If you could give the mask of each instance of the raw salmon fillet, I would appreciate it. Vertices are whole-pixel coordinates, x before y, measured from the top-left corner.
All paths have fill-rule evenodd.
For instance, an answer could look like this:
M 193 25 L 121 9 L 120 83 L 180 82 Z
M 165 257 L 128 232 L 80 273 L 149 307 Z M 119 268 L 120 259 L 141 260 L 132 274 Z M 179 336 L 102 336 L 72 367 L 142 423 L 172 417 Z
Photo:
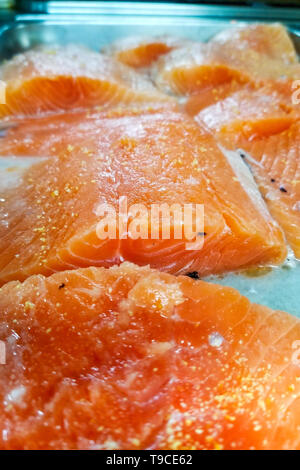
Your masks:
M 181 47 L 190 41 L 170 36 L 157 36 L 149 37 L 133 36 L 120 39 L 113 43 L 103 49 L 105 53 L 116 58 L 116 59 L 129 66 L 139 69 L 151 66 L 158 58 L 176 48 Z
M 187 98 L 184 104 L 184 110 L 191 116 L 195 116 L 200 113 L 204 109 L 213 105 L 223 100 L 234 93 L 242 89 L 246 90 L 250 93 L 255 88 L 254 84 L 249 84 L 245 85 L 232 80 L 223 84 L 215 86 L 209 85 L 201 90 L 198 94 L 194 94 Z
M 208 86 L 216 86 L 233 81 L 242 84 L 259 80 L 276 79 L 295 79 L 299 77 L 300 67 L 294 47 L 284 27 L 278 24 L 269 25 L 255 24 L 231 29 L 223 32 L 207 43 L 196 43 L 191 46 L 179 48 L 161 57 L 153 67 L 153 76 L 156 83 L 164 91 L 181 95 L 197 94 Z
M 145 267 L 139 268 L 127 262 L 119 267 L 82 269 L 57 273 L 47 278 L 40 275 L 28 278 L 23 284 L 16 281 L 7 284 L 0 289 L 0 339 L 6 346 L 6 365 L 1 365 L 0 388 L 0 449 L 296 449 L 300 449 L 300 379 L 299 352 L 300 322 L 296 317 L 251 303 L 234 289 L 158 272 Z
M 249 118 L 259 117 L 262 112 L 264 117 L 268 114 L 275 113 L 275 118 L 289 114 L 292 114 L 294 118 L 299 118 L 299 107 L 293 103 L 293 96 L 297 97 L 295 90 L 295 81 L 283 79 L 281 80 L 267 80 L 244 84 L 233 81 L 216 86 L 208 86 L 199 93 L 188 98 L 184 104 L 185 111 L 191 116 L 195 116 L 207 108 L 211 108 L 211 114 L 216 113 L 216 127 L 220 127 L 217 120 L 222 116 L 219 109 L 220 107 L 224 108 L 224 113 L 230 124 L 234 120 L 240 120 L 239 113 L 246 118 L 247 111 L 249 114 Z M 225 121 L 224 116 L 221 120 Z M 212 105 L 219 105 L 214 107 Z
M 239 141 L 231 141 L 230 136 L 224 137 L 226 145 L 241 149 L 246 152 L 244 156 L 250 166 L 271 213 L 284 230 L 287 239 L 297 258 L 300 259 L 300 155 L 299 151 L 300 145 L 300 123 L 298 120 L 286 130 L 278 134 L 249 140 L 242 137 Z
M 249 83 L 250 79 L 249 75 L 235 67 L 229 66 L 226 61 L 219 58 L 220 49 L 210 43 L 195 43 L 195 44 L 179 48 L 159 58 L 152 68 L 152 76 L 154 81 L 158 88 L 169 94 L 181 95 L 185 96 L 198 94 L 209 86 L 218 86 L 233 81 L 242 84 Z
M 27 150 L 33 150 L 38 155 L 50 155 L 52 157 L 34 165 L 26 171 L 16 187 L 1 192 L 0 216 L 0 278 L 2 282 L 17 279 L 22 280 L 32 274 L 42 273 L 48 275 L 55 271 L 92 265 L 108 266 L 126 260 L 142 265 L 149 264 L 153 267 L 174 273 L 196 270 L 203 275 L 241 268 L 246 266 L 282 263 L 286 255 L 285 242 L 281 231 L 270 215 L 254 183 L 251 173 L 238 154 L 231 152 L 222 152 L 211 136 L 191 119 L 176 111 L 163 109 L 159 111 L 130 113 L 122 111 L 58 115 L 56 123 L 53 116 L 39 120 L 30 137 L 27 129 L 24 135 L 32 142 Z M 158 223 L 145 225 L 145 215 L 135 215 L 129 209 L 135 204 L 143 204 L 149 214 L 152 204 L 204 204 L 204 231 L 197 233 L 197 240 L 205 243 L 201 249 L 186 250 L 187 230 L 192 231 L 192 226 L 186 221 L 182 239 L 176 239 L 174 220 L 171 215 L 169 239 L 162 239 L 163 228 L 168 226 L 164 219 L 159 225 L 161 229 L 155 238 L 151 231 Z M 134 227 L 139 219 L 144 239 L 136 237 L 129 225 L 126 238 L 121 229 L 116 231 L 116 239 L 98 239 L 96 228 L 101 216 L 96 212 L 100 204 L 110 204 L 119 214 L 119 204 L 126 196 L 129 214 Z M 26 146 L 20 147 L 17 139 L 18 152 L 26 155 Z
M 7 84 L 6 95 L 6 104 L 0 106 L 0 117 L 11 115 L 33 115 L 45 112 L 67 110 L 98 105 L 163 100 L 168 99 L 158 92 L 146 78 L 136 74 L 134 70 L 107 56 L 96 53 L 80 46 L 69 45 L 64 47 L 54 47 L 50 49 L 34 49 L 18 55 L 0 66 L 0 79 Z
M 222 141 L 238 142 L 242 137 L 251 140 L 257 137 L 262 137 L 275 134 L 285 130 L 294 122 L 299 118 L 299 112 L 292 104 L 291 94 L 288 100 L 277 94 L 268 86 L 261 89 L 255 89 L 243 88 L 208 106 L 201 110 L 195 117 L 196 121 L 202 123 L 209 129 Z
M 297 107 L 292 101 L 292 86 L 284 90 L 280 83 L 272 81 L 260 89 L 242 89 L 231 94 L 224 99 L 205 107 L 195 116 L 195 120 L 208 128 L 223 146 L 232 150 L 242 149 L 242 154 L 250 167 L 271 213 L 284 230 L 287 239 L 297 258 L 300 258 L 300 187 L 298 183 L 300 172 L 299 164 L 300 158 L 297 149 L 299 142 L 299 111 Z
M 211 42 L 215 44 L 235 47 L 241 52 L 242 51 L 246 52 L 247 48 L 252 51 L 272 59 L 281 61 L 287 65 L 295 64 L 298 63 L 298 56 L 292 41 L 285 27 L 281 23 L 266 24 L 258 23 L 244 26 L 239 26 L 235 28 L 229 28 L 216 35 Z
M 56 114 L 50 114 L 42 117 L 38 116 L 31 117 L 21 120 L 18 119 L 14 120 L 3 121 L 2 126 L 2 134 L 0 138 L 0 156 L 36 156 L 43 157 L 53 155 L 59 155 L 60 153 L 72 148 L 72 144 L 82 145 L 83 152 L 91 153 L 93 155 L 96 151 L 97 146 L 114 135 L 110 130 L 106 137 L 102 132 L 103 128 L 103 121 L 107 123 L 110 118 L 112 124 L 117 124 L 122 122 L 117 119 L 127 116 L 137 120 L 138 116 L 145 114 L 149 116 L 159 113 L 174 111 L 180 111 L 176 102 L 159 103 L 155 102 L 153 103 L 143 103 L 138 105 L 130 106 L 123 105 L 106 109 L 106 107 L 97 107 L 97 110 L 77 111 L 72 111 Z

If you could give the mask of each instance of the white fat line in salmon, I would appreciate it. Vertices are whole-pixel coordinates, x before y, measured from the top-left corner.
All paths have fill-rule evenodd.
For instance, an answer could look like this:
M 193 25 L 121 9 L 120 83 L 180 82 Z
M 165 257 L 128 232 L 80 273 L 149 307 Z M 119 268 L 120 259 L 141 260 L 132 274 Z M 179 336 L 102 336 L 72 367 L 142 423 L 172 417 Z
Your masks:
M 264 167 L 261 163 L 256 160 L 247 152 L 242 149 L 237 149 L 237 151 L 241 157 L 246 159 L 246 164 L 248 160 L 249 162 L 253 163 L 252 164 L 257 166 L 263 169 Z M 251 171 L 251 167 L 249 167 L 250 172 Z

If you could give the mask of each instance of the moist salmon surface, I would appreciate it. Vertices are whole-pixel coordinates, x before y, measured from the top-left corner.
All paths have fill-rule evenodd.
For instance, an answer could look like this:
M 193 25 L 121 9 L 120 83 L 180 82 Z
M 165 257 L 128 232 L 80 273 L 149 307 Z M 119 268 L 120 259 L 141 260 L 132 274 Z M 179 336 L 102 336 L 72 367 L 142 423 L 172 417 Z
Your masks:
M 3 282 L 15 279 L 23 280 L 30 274 L 47 274 L 59 270 L 92 265 L 105 266 L 127 260 L 175 273 L 197 270 L 203 275 L 249 266 L 281 263 L 286 255 L 286 245 L 281 230 L 271 217 L 253 181 L 250 173 L 238 154 L 222 152 L 210 134 L 188 117 L 177 111 L 162 109 L 127 114 L 122 110 L 104 113 L 65 115 L 39 121 L 13 132 L 23 134 L 23 143 L 18 137 L 15 151 L 13 139 L 9 151 L 24 154 L 32 150 L 38 155 L 59 154 L 33 166 L 25 172 L 18 186 L 6 189 L 0 209 L 3 218 L 7 213 L 6 222 L 0 228 L 0 278 Z M 144 204 L 149 211 L 152 204 L 204 204 L 204 232 L 196 236 L 204 242 L 201 250 L 186 250 L 187 239 L 175 239 L 170 233 L 170 239 L 156 239 L 152 237 L 151 220 L 147 229 L 148 239 L 136 238 L 130 235 L 122 240 L 123 233 L 117 233 L 115 239 L 101 240 L 97 235 L 97 206 L 110 203 L 117 212 L 120 199 L 126 197 L 129 208 L 135 204 Z
M 300 258 L 300 171 L 299 148 L 300 131 L 299 120 L 290 125 L 287 129 L 269 136 L 259 136 L 250 140 L 241 135 L 236 141 L 232 140 L 230 136 L 225 133 L 221 135 L 221 139 L 225 140 L 227 145 L 235 148 L 239 148 L 251 167 L 269 209 L 274 218 L 279 222 L 285 233 L 287 239 L 295 254 L 298 259 Z
M 11 116 L 35 115 L 45 112 L 52 112 L 100 105 L 152 101 L 167 100 L 167 97 L 158 92 L 147 78 L 137 74 L 131 69 L 107 56 L 76 45 L 68 45 L 60 47 L 34 49 L 18 55 L 0 66 L 0 79 L 6 83 L 6 105 L 0 105 L 0 117 Z
M 298 297 L 292 286 L 300 266 L 300 133 L 299 92 L 300 66 L 297 52 L 286 28 L 278 23 L 236 24 L 203 42 L 169 35 L 123 37 L 101 49 L 95 43 L 94 50 L 75 44 L 39 46 L 23 52 L 0 64 L 0 80 L 6 83 L 6 103 L 0 106 L 0 449 L 30 449 L 155 450 L 300 449 L 300 310 L 284 299 Z M 175 217 L 188 206 L 193 214 L 200 206 L 203 225 L 195 227 L 195 219 Z M 275 274 L 282 278 L 281 288 L 270 287 Z M 263 299 L 256 289 L 258 285 L 267 292 Z M 284 297 L 278 306 L 270 297 Z
M 76 448 L 93 449 L 299 449 L 300 403 L 300 376 L 293 344 L 300 336 L 300 321 L 288 314 L 252 304 L 235 290 L 183 277 L 177 277 L 125 263 L 119 267 L 82 269 L 58 273 L 46 278 L 40 275 L 28 278 L 24 283 L 10 282 L 0 289 L 1 339 L 8 341 L 7 364 L 0 378 L 1 413 L 0 424 L 0 446 L 4 449 Z
M 299 210 L 300 193 L 299 188 L 299 158 L 297 150 L 299 129 L 299 106 L 293 102 L 293 82 L 289 80 L 285 83 L 271 80 L 259 86 L 246 86 L 237 88 L 234 84 L 220 89 L 214 87 L 215 93 L 205 90 L 203 99 L 201 94 L 194 102 L 192 97 L 186 104 L 186 109 L 195 119 L 199 124 L 206 127 L 220 144 L 229 149 L 238 150 L 249 166 L 272 215 L 282 228 L 295 256 L 299 259 L 299 231 L 300 227 Z
M 217 86 L 234 80 L 239 83 L 252 83 L 256 81 L 298 79 L 300 70 L 297 55 L 292 42 L 283 26 L 278 24 L 268 25 L 254 24 L 224 31 L 206 43 L 195 42 L 193 45 L 183 46 L 172 51 L 168 54 L 161 56 L 153 65 L 153 79 L 159 88 L 170 93 L 182 95 L 196 94 L 209 85 Z
M 183 46 L 185 44 L 191 43 L 190 41 L 170 36 L 151 37 L 131 36 L 133 37 L 126 37 L 120 40 L 119 39 L 102 50 L 106 55 L 111 55 L 121 62 L 131 67 L 138 69 L 149 67 L 154 63 L 162 56 L 173 50 Z

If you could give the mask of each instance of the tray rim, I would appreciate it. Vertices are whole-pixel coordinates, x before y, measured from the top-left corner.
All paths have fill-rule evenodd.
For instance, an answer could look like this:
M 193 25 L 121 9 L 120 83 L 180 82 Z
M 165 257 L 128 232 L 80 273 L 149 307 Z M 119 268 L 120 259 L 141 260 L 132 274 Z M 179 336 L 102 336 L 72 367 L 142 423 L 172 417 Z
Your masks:
M 138 2 L 94 2 L 88 1 L 83 4 L 97 4 L 95 12 L 87 11 L 83 14 L 79 11 L 70 13 L 40 13 L 36 14 L 30 13 L 20 13 L 14 12 L 12 16 L 4 16 L 1 22 L 1 10 L 0 14 L 0 36 L 16 29 L 26 28 L 29 24 L 60 25 L 110 25 L 114 26 L 121 25 L 135 25 L 140 20 L 147 20 L 148 24 L 185 25 L 195 25 L 200 22 L 223 23 L 233 24 L 237 22 L 241 23 L 262 22 L 266 23 L 273 22 L 279 22 L 283 24 L 293 33 L 300 37 L 300 7 L 297 12 L 293 8 L 271 7 L 261 5 L 253 7 L 242 6 L 238 7 L 213 5 L 178 4 L 170 2 L 163 3 L 151 2 L 144 3 Z M 67 2 L 65 1 L 59 2 L 55 1 L 42 3 L 73 5 L 74 1 Z M 153 5 L 157 9 L 153 13 Z
M 246 5 L 194 4 L 163 2 L 151 2 L 91 1 L 78 2 L 74 1 L 59 1 L 51 0 L 42 2 L 38 0 L 20 0 L 19 5 L 24 13 L 19 14 L 16 12 L 17 20 L 21 15 L 26 21 L 26 18 L 32 17 L 32 13 L 38 14 L 65 15 L 80 15 L 83 21 L 85 15 L 105 15 L 122 16 L 126 15 L 143 16 L 166 16 L 170 17 L 177 16 L 184 17 L 193 16 L 202 17 L 242 19 L 253 18 L 271 21 L 277 20 L 282 22 L 286 20 L 300 21 L 300 8 L 294 7 L 273 6 L 262 4 L 256 4 L 252 6 Z M 24 11 L 32 12 L 26 14 Z

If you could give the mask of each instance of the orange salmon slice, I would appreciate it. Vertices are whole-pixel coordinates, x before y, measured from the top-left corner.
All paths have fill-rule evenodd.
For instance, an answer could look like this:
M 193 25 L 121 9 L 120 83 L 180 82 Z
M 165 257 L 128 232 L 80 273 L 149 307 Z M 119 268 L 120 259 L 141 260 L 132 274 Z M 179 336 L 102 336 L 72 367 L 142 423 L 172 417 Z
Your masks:
M 235 449 L 300 449 L 300 379 L 299 352 L 300 322 L 296 317 L 251 303 L 234 289 L 158 272 L 145 267 L 140 268 L 125 262 L 120 267 L 79 269 L 57 273 L 47 278 L 41 275 L 29 277 L 22 285 L 18 280 L 7 284 L 0 289 L 0 344 L 6 346 L 6 365 L 1 365 L 0 388 L 1 405 L 0 442 L 1 449 Z
M 288 129 L 275 135 L 258 138 L 251 141 L 242 138 L 237 142 L 231 142 L 231 147 L 243 149 L 246 152 L 245 157 L 252 169 L 253 173 L 271 213 L 284 230 L 287 239 L 297 258 L 300 259 L 300 156 L 299 152 L 300 140 L 300 123 L 297 121 L 291 125 Z M 230 145 L 230 139 L 227 139 L 226 145 Z
M 6 104 L 0 105 L 0 117 L 15 115 L 33 115 L 48 112 L 55 112 L 98 105 L 102 105 L 163 100 L 169 99 L 159 93 L 146 78 L 136 74 L 133 70 L 105 55 L 91 51 L 81 46 L 69 45 L 64 47 L 56 47 L 49 49 L 34 49 L 18 55 L 0 66 L 0 79 L 6 83 Z
M 231 122 L 234 120 L 240 120 L 237 110 L 246 118 L 246 112 L 250 113 L 248 118 L 259 117 L 261 111 L 265 115 L 275 113 L 275 118 L 294 113 L 294 117 L 299 117 L 299 112 L 297 102 L 299 94 L 297 85 L 297 81 L 287 79 L 269 80 L 270 79 L 244 84 L 233 81 L 216 86 L 208 86 L 195 95 L 190 96 L 186 101 L 184 105 L 185 110 L 190 116 L 195 116 L 210 106 L 212 112 L 217 111 L 216 122 L 216 127 L 218 127 L 218 121 L 222 116 L 219 111 L 219 107 L 212 107 L 221 101 L 227 119 Z M 223 122 L 226 119 L 222 118 Z
M 151 66 L 159 57 L 189 42 L 185 39 L 181 39 L 170 36 L 158 36 L 148 37 L 135 36 L 124 38 L 117 41 L 104 48 L 102 52 L 114 57 L 123 63 L 131 67 L 139 69 Z
M 116 107 L 97 107 L 97 109 L 91 109 L 78 111 L 74 110 L 67 112 L 56 114 L 49 114 L 42 116 L 27 117 L 26 119 L 3 120 L 2 124 L 0 140 L 0 156 L 32 156 L 43 157 L 53 155 L 58 156 L 60 153 L 72 148 L 72 144 L 81 145 L 83 152 L 94 154 L 99 142 L 106 140 L 106 136 L 102 134 L 103 124 L 101 121 L 111 119 L 111 124 L 120 122 L 118 118 L 130 117 L 134 118 L 145 114 L 150 116 L 159 113 L 174 111 L 179 111 L 179 107 L 176 102 L 153 102 L 149 103 L 138 103 L 130 106 L 124 105 L 120 105 Z M 110 131 L 107 135 L 109 139 L 112 134 Z
M 285 130 L 294 122 L 299 118 L 299 113 L 292 103 L 290 95 L 290 103 L 285 99 L 274 93 L 268 85 L 266 88 L 258 89 L 257 90 L 244 88 L 231 94 L 223 99 L 201 110 L 195 117 L 196 121 L 202 123 L 216 135 L 222 141 L 238 142 L 242 137 L 251 140 L 257 137 L 262 137 L 275 134 Z
M 24 136 L 34 143 L 27 148 L 27 152 L 33 149 L 39 155 L 53 155 L 31 167 L 19 179 L 18 186 L 1 191 L 0 217 L 4 222 L 0 227 L 0 278 L 2 282 L 17 279 L 22 280 L 32 274 L 42 273 L 48 275 L 55 271 L 93 265 L 108 266 L 126 260 L 175 273 L 197 270 L 202 274 L 222 272 L 255 265 L 280 264 L 286 257 L 285 242 L 281 231 L 270 215 L 253 180 L 251 173 L 237 153 L 221 151 L 212 137 L 190 118 L 173 110 L 163 110 L 152 112 L 129 113 L 121 110 L 92 114 L 85 120 L 86 113 L 59 115 L 55 124 L 54 116 L 38 120 L 38 128 L 34 123 L 32 135 L 27 128 Z M 153 204 L 167 204 L 170 209 L 173 204 L 204 204 L 204 228 L 197 235 L 197 240 L 204 243 L 201 249 L 186 249 L 187 233 L 195 224 L 183 223 L 184 233 L 177 240 L 174 234 L 176 223 L 171 213 L 170 226 L 170 237 L 160 237 L 167 222 L 161 221 L 159 234 L 152 236 L 151 217 L 146 226 L 142 221 L 144 239 L 131 235 L 130 229 L 124 239 L 119 232 L 116 239 L 99 239 L 97 225 L 101 219 L 97 211 L 99 204 L 110 204 L 118 213 L 120 200 L 126 196 L 129 209 L 135 204 L 143 204 L 148 216 Z M 15 138 L 19 153 L 26 154 L 26 146 L 19 146 L 17 127 Z M 141 216 L 132 216 L 131 220 L 141 220 Z
M 200 111 L 217 103 L 218 102 L 223 100 L 237 91 L 246 88 L 250 94 L 252 88 L 250 84 L 247 85 L 236 82 L 234 80 L 217 86 L 212 86 L 210 85 L 200 91 L 200 92 L 189 97 L 184 104 L 184 110 L 191 116 L 195 116 L 200 113 Z
M 222 32 L 206 44 L 198 43 L 172 51 L 168 54 L 161 57 L 153 67 L 153 77 L 158 86 L 165 91 L 181 95 L 197 94 L 208 86 L 217 86 L 233 81 L 241 84 L 261 80 L 287 78 L 291 79 L 298 78 L 300 74 L 300 67 L 294 46 L 284 27 L 278 24 L 265 25 L 261 24 L 254 24 L 249 26 L 238 27 Z
M 211 42 L 222 46 L 230 45 L 242 51 L 246 51 L 247 48 L 252 51 L 275 60 L 281 61 L 287 65 L 295 64 L 298 63 L 298 56 L 292 41 L 285 27 L 281 23 L 265 24 L 259 23 L 245 26 L 239 26 L 235 28 L 230 28 L 221 32 L 214 37 Z
M 271 81 L 266 83 L 263 88 L 254 90 L 242 89 L 211 105 L 204 108 L 195 116 L 195 120 L 208 128 L 219 142 L 227 148 L 234 150 L 243 149 L 242 154 L 250 167 L 258 185 L 271 213 L 284 230 L 287 239 L 297 258 L 300 258 L 300 215 L 299 156 L 297 150 L 299 143 L 299 111 L 292 101 L 292 83 L 286 83 L 286 89 L 282 82 Z

